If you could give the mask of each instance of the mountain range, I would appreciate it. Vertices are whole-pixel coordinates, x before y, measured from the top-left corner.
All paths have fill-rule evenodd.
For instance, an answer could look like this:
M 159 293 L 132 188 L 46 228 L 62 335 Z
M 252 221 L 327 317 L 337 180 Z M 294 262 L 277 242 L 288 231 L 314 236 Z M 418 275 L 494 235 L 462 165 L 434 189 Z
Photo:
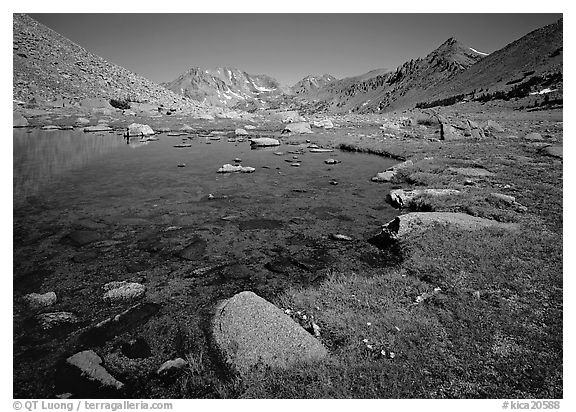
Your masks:
M 64 98 L 100 97 L 152 103 L 168 106 L 182 106 L 192 110 L 201 110 L 212 107 L 249 111 L 256 111 L 260 109 L 290 107 L 306 112 L 352 113 L 379 113 L 408 108 L 451 104 L 472 99 L 513 98 L 548 90 L 561 90 L 563 73 L 563 21 L 540 28 L 490 54 L 484 53 L 451 38 L 424 57 L 407 61 L 395 69 L 379 68 L 357 76 L 339 79 L 329 74 L 307 76 L 291 87 L 283 85 L 273 77 L 263 74 L 254 75 L 232 67 L 206 68 L 192 67 L 172 81 L 159 85 L 93 54 L 26 15 L 15 13 L 13 27 L 14 99 L 21 101 L 50 101 Z

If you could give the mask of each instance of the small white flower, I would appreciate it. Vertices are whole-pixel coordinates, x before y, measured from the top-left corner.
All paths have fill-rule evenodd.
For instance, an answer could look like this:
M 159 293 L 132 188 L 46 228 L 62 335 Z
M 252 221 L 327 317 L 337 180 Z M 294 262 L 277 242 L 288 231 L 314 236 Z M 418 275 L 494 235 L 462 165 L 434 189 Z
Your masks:
M 393 359 L 395 358 L 395 354 L 394 352 L 390 352 L 389 355 L 390 358 Z
M 400 328 L 396 326 L 395 325 L 395 329 L 399 332 L 400 332 Z
M 364 344 L 365 343 L 368 343 L 368 339 L 363 339 Z
M 441 288 L 440 287 L 436 287 L 435 289 L 434 287 L 434 292 L 440 292 L 441 290 Z
M 371 326 L 373 324 L 371 322 L 367 322 L 367 326 Z
M 369 349 L 373 349 L 373 346 L 371 345 L 367 345 L 368 350 Z
M 304 315 L 301 317 L 305 320 L 308 318 L 306 317 L 308 316 Z
M 382 356 L 386 356 L 386 351 L 385 350 L 381 350 L 381 352 L 380 352 Z

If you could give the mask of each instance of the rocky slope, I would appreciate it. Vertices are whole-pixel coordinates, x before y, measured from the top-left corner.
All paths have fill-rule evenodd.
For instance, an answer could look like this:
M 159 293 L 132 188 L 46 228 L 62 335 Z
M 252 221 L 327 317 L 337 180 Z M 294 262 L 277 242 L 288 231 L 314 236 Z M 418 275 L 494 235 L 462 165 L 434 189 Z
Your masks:
M 253 105 L 257 107 L 264 107 L 268 101 L 276 99 L 287 91 L 276 79 L 266 75 L 252 75 L 238 69 L 225 67 L 210 69 L 193 67 L 174 80 L 163 84 L 168 89 L 183 96 L 203 103 L 230 108 L 239 106 Z
M 545 89 L 552 90 L 562 88 L 563 60 L 563 19 L 553 24 L 548 25 L 531 32 L 488 56 L 461 73 L 455 76 L 445 83 L 437 85 L 431 89 L 429 99 L 441 99 L 456 95 L 467 94 L 475 92 L 487 94 L 502 91 L 509 91 L 522 84 L 529 82 L 527 92 L 538 93 Z
M 450 38 L 439 47 L 424 58 L 408 61 L 393 71 L 383 69 L 370 72 L 358 77 L 345 79 L 331 83 L 316 92 L 303 97 L 303 102 L 313 106 L 313 107 L 339 113 L 352 112 L 366 113 L 383 112 L 403 107 L 412 106 L 416 102 L 426 96 L 429 89 L 450 79 L 457 74 L 466 70 L 475 63 L 481 60 L 485 54 L 465 46 L 454 38 Z
M 21 102 L 42 104 L 48 102 L 73 103 L 85 98 L 97 98 L 126 100 L 149 103 L 188 110 L 193 112 L 207 110 L 208 107 L 174 93 L 124 68 L 108 62 L 104 59 L 90 52 L 24 14 L 13 14 L 13 99 Z

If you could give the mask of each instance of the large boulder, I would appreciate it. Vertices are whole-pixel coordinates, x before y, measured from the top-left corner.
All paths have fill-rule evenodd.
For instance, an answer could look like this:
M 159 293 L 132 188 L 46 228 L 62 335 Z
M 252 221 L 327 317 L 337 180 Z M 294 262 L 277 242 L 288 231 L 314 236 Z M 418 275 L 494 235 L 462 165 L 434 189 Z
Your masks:
M 135 123 L 133 123 L 128 126 L 127 133 L 129 137 L 131 137 L 138 136 L 136 137 L 154 135 L 155 133 L 153 129 L 148 125 Z
M 21 113 L 17 112 L 13 112 L 13 128 L 30 126 L 28 121 Z
M 310 124 L 306 122 L 301 122 L 297 123 L 291 123 L 285 126 L 285 127 L 282 131 L 282 133 L 286 133 L 303 134 L 313 133 L 310 127 Z
M 263 137 L 265 138 L 252 138 L 251 137 L 250 142 L 252 146 L 262 147 L 275 146 L 279 146 L 280 142 L 276 139 L 271 138 L 267 138 Z
M 251 292 L 247 291 L 237 294 L 221 303 L 217 306 L 212 325 L 212 334 L 216 345 L 226 363 L 241 375 L 245 374 L 257 365 L 276 367 L 287 367 L 297 362 L 318 360 L 326 357 L 328 353 L 325 347 L 315 338 L 276 306 Z
M 370 240 L 373 243 L 378 244 L 382 242 L 386 243 L 391 240 L 403 240 L 410 235 L 416 233 L 432 228 L 435 225 L 449 225 L 454 226 L 460 229 L 469 231 L 490 228 L 494 228 L 512 230 L 517 229 L 518 225 L 514 223 L 505 223 L 469 215 L 464 213 L 442 212 L 414 212 L 398 216 L 382 227 L 382 231 Z
M 459 194 L 461 191 L 454 189 L 445 189 L 426 188 L 422 189 L 416 189 L 410 190 L 404 189 L 400 189 L 390 190 L 389 197 L 392 205 L 399 207 L 407 207 L 418 198 L 424 196 L 430 196 L 435 197 L 452 195 Z
M 487 135 L 491 135 L 496 132 L 497 133 L 503 133 L 505 130 L 501 125 L 496 122 L 492 120 L 488 120 L 484 126 L 484 130 Z

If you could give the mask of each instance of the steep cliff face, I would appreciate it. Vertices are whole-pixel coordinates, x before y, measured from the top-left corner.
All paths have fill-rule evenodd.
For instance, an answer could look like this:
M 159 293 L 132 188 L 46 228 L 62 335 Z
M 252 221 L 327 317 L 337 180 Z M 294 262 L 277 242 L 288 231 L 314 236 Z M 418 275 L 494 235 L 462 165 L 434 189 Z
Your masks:
M 323 74 L 325 75 L 317 76 L 311 75 L 307 76 L 290 88 L 293 94 L 304 94 L 312 92 L 324 87 L 328 84 L 337 80 L 335 77 L 329 74 Z
M 126 99 L 137 102 L 146 102 L 173 107 L 185 107 L 192 110 L 205 108 L 204 106 L 181 96 L 124 68 L 108 62 L 104 59 L 89 52 L 85 49 L 24 14 L 13 14 L 13 99 L 26 102 L 48 102 L 56 100 L 76 101 L 85 98 Z

